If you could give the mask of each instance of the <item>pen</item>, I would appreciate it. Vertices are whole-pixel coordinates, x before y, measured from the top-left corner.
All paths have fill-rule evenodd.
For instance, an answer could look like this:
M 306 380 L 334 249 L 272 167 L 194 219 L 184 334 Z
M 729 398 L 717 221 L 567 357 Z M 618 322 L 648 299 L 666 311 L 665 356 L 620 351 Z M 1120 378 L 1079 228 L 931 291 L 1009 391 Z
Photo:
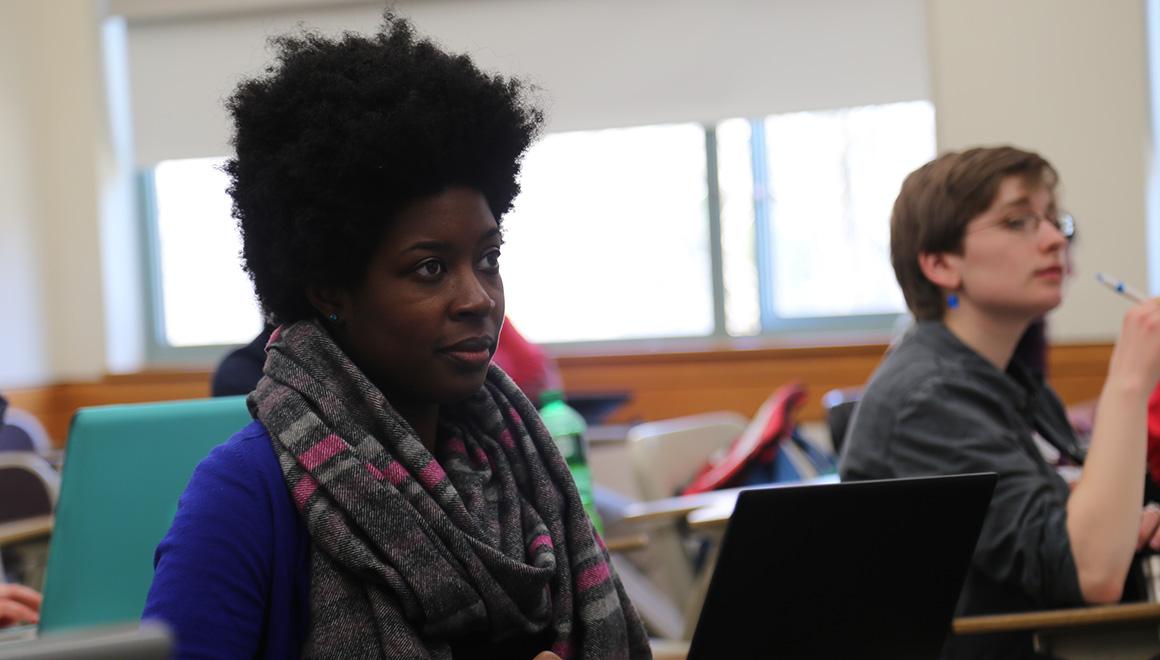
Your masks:
M 1101 272 L 1095 274 L 1098 281 L 1113 291 L 1136 303 L 1143 302 L 1146 297 L 1130 286 L 1118 279 Z

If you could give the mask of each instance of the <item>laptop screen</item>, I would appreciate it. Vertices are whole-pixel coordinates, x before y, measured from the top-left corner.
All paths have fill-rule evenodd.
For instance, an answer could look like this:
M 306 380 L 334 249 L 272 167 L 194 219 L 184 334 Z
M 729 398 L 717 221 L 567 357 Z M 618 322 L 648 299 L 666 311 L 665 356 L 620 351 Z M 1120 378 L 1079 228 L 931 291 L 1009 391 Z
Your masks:
M 998 475 L 981 474 L 761 489 L 741 492 L 729 523 L 690 648 L 689 659 L 771 657 L 804 658 L 936 658 L 948 633 L 960 591 Z

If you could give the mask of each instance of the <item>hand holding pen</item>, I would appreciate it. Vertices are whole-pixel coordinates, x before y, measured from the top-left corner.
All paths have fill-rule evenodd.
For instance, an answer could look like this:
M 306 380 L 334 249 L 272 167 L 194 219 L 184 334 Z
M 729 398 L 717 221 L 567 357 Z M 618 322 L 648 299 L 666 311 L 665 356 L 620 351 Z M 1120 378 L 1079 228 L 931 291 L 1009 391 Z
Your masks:
M 1103 273 L 1096 273 L 1096 279 L 1111 290 L 1136 304 L 1125 314 L 1122 329 L 1109 366 L 1108 383 L 1117 382 L 1133 391 L 1141 388 L 1146 398 L 1160 378 L 1160 302 L 1143 294 L 1121 280 Z

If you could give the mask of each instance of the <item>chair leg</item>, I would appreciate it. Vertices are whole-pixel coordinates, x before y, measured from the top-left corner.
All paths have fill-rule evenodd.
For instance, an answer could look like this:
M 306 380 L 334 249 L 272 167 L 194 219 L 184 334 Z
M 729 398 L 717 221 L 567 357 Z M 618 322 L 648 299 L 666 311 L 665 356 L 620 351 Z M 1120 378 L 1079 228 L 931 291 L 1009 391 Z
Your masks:
M 690 590 L 685 609 L 683 639 L 691 640 L 701 613 L 709 586 L 715 567 L 721 545 L 721 539 L 720 535 L 712 540 L 708 554 Z
M 648 629 L 657 636 L 672 640 L 680 640 L 684 627 L 681 613 L 671 600 L 634 565 L 620 554 L 611 554 L 611 560 L 625 590 Z

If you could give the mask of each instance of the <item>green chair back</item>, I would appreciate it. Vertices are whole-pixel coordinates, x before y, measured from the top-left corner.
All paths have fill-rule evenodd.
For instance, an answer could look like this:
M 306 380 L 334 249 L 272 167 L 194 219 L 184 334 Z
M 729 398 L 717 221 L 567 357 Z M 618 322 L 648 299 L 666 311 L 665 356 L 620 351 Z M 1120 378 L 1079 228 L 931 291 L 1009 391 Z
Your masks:
M 251 420 L 243 396 L 212 399 L 85 408 L 78 411 L 72 420 L 62 473 L 61 486 L 47 566 L 44 596 L 39 631 L 45 633 L 139 619 L 152 578 L 154 550 L 172 522 L 180 496 L 197 464 L 217 445 L 222 443 Z

